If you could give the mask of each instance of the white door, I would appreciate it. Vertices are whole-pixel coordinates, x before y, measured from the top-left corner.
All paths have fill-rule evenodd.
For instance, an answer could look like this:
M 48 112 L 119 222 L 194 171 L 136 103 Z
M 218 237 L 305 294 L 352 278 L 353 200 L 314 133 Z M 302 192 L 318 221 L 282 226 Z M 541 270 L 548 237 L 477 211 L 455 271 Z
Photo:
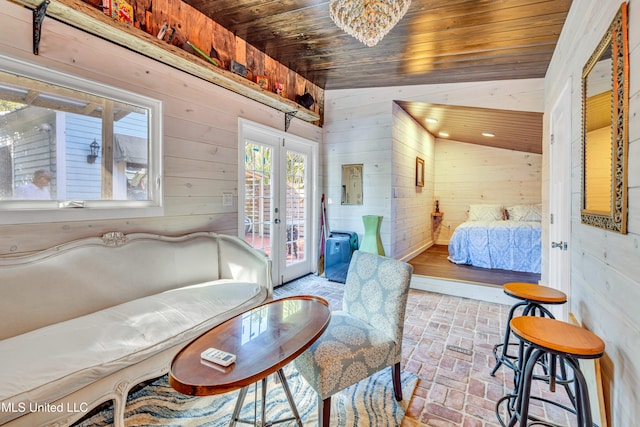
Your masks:
M 263 251 L 273 260 L 273 281 L 276 286 L 312 272 L 312 260 L 316 256 L 313 243 L 314 237 L 312 215 L 314 208 L 313 203 L 315 143 L 263 126 L 241 120 L 239 148 L 242 157 L 240 161 L 239 199 L 242 203 L 239 209 L 240 219 L 239 236 L 252 246 Z
M 564 86 L 551 111 L 550 122 L 551 141 L 550 150 L 550 201 L 549 205 L 550 215 L 549 238 L 549 286 L 570 295 L 570 247 L 569 242 L 571 226 L 571 79 Z M 569 303 L 559 306 L 555 306 L 553 311 L 556 318 L 568 321 Z

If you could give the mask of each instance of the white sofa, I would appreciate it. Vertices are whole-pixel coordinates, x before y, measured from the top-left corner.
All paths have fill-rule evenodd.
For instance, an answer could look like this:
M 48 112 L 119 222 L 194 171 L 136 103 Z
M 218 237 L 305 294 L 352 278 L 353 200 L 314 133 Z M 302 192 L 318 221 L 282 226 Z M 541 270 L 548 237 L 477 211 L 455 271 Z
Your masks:
M 124 405 L 130 388 L 141 382 L 165 374 L 175 353 L 189 341 L 222 321 L 271 299 L 273 292 L 270 261 L 261 253 L 235 237 L 200 232 L 179 237 L 111 232 L 103 236 L 83 239 L 61 245 L 27 256 L 0 258 L 0 425 L 21 426 L 59 426 L 68 425 L 83 417 L 87 411 L 106 401 L 114 400 L 115 426 L 123 426 Z

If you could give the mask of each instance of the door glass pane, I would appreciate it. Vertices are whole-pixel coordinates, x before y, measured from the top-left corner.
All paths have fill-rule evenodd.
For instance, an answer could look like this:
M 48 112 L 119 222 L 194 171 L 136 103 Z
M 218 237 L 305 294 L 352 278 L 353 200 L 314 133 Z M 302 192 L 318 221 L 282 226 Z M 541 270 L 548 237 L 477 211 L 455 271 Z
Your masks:
M 286 151 L 286 225 L 287 229 L 286 242 L 286 265 L 289 265 L 306 260 L 305 242 L 306 228 L 306 199 L 305 194 L 306 156 L 292 151 Z
M 245 146 L 245 185 L 244 218 L 245 241 L 255 248 L 263 250 L 270 258 L 272 253 L 271 248 L 271 216 L 272 194 L 272 148 L 246 141 Z

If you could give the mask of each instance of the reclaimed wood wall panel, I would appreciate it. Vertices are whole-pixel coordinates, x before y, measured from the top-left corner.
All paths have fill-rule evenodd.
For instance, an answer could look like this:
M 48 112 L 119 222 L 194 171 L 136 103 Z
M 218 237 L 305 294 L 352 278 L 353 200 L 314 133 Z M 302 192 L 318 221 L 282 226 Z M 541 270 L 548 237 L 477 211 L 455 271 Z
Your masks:
M 243 39 L 235 37 L 235 51 L 234 57 L 237 62 L 241 64 L 247 64 L 247 43 Z
M 144 19 L 145 26 L 140 28 L 152 35 L 156 35 L 165 22 L 168 26 L 167 36 L 171 33 L 171 29 L 176 29 L 176 36 L 171 43 L 181 48 L 187 40 L 209 55 L 214 49 L 223 69 L 229 69 L 232 59 L 246 66 L 248 71 L 247 78 L 254 82 L 257 75 L 264 75 L 269 78 L 270 84 L 268 90 L 274 92 L 274 82 L 282 82 L 285 86 L 285 96 L 292 101 L 296 101 L 296 95 L 301 95 L 307 92 L 313 96 L 317 103 L 309 109 L 320 114 L 322 123 L 322 104 L 324 100 L 324 90 L 256 48 L 223 27 L 212 19 L 180 0 L 164 0 L 151 2 L 151 0 L 131 0 L 135 16 Z M 295 76 L 292 80 L 291 75 Z
M 265 65 L 264 56 L 259 50 L 252 46 L 246 43 L 246 57 L 247 61 L 246 66 L 254 80 L 259 75 L 265 75 Z

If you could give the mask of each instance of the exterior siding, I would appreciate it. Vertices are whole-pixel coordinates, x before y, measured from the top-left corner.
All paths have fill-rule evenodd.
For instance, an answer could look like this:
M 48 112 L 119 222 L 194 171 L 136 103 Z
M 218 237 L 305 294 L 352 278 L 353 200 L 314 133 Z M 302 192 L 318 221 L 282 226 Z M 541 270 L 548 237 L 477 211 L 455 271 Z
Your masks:
M 70 172 L 65 178 L 66 184 L 64 188 L 65 193 L 57 195 L 62 199 L 73 200 L 99 200 L 101 195 L 100 160 L 93 164 L 87 164 L 86 157 L 89 152 L 88 146 L 94 139 L 87 139 L 87 135 L 91 135 L 102 147 L 103 143 L 101 139 L 102 131 L 102 119 L 75 114 L 59 114 L 65 117 L 60 118 L 65 124 L 64 129 L 66 140 L 65 154 L 66 166 L 64 170 Z

